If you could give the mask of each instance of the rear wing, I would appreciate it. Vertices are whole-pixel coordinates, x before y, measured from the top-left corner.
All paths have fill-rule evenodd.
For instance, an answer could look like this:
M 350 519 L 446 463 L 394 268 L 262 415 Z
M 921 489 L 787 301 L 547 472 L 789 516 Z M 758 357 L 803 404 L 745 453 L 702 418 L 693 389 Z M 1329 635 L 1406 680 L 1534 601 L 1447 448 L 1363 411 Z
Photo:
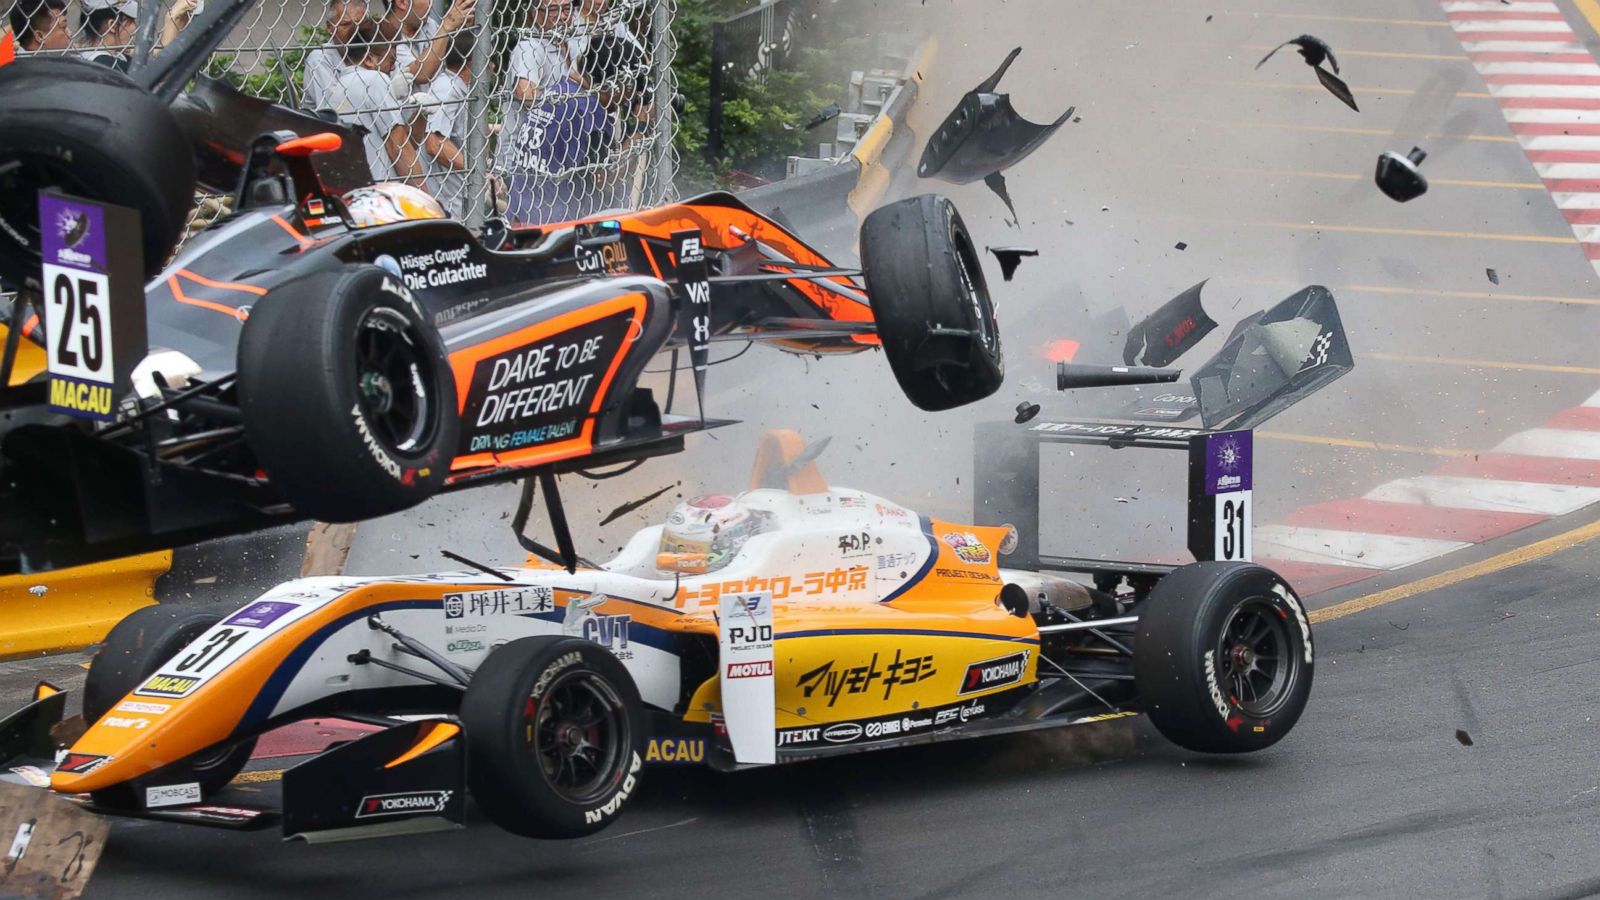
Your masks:
M 1107 589 L 1122 577 L 1161 577 L 1176 568 L 1170 564 L 1049 555 L 1040 553 L 1040 447 L 1045 444 L 1090 444 L 1115 448 L 1140 447 L 1187 451 L 1188 467 L 1187 547 L 1197 561 L 1249 561 L 1252 557 L 1253 432 L 1246 430 L 1215 432 L 1200 429 L 1149 425 L 1062 421 L 1033 423 L 1021 431 L 1004 422 L 978 425 L 976 432 L 973 523 L 1015 528 L 1016 545 L 1005 561 L 1007 567 L 1095 574 L 1097 585 Z

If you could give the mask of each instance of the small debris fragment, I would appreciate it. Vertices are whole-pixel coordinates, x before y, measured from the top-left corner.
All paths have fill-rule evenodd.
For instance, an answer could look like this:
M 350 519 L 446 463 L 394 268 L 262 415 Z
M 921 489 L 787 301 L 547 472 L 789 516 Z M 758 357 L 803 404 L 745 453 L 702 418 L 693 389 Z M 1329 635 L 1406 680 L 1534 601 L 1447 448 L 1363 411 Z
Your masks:
M 1179 251 L 1183 251 L 1187 249 L 1187 242 L 1179 241 L 1174 245 L 1175 249 Z
M 1486 268 L 1486 275 L 1488 279 L 1493 285 L 1500 285 L 1500 279 L 1497 270 L 1493 268 Z
M 43 585 L 35 585 L 29 588 L 29 593 L 36 597 L 43 597 L 48 590 L 47 586 Z
M 1023 257 L 1037 257 L 1039 253 L 1038 249 L 1023 247 L 1006 246 L 1008 247 L 986 247 L 988 251 L 996 257 L 1000 264 L 1003 278 L 1007 282 L 1011 281 Z
M 1015 420 L 1016 424 L 1024 424 L 1037 416 L 1041 409 L 1039 404 L 1025 401 L 1017 404 Z
M 1355 111 L 1359 110 L 1349 87 L 1338 75 L 1339 65 L 1330 46 L 1324 41 L 1314 36 L 1303 34 L 1277 46 L 1262 58 L 1254 68 L 1258 69 L 1279 50 L 1286 46 L 1295 45 L 1306 63 L 1314 69 L 1320 82 L 1326 90 Z M 1323 62 L 1327 62 L 1332 68 L 1331 72 L 1321 67 Z
M 614 509 L 600 521 L 599 525 L 604 526 L 626 514 L 647 504 L 673 489 L 677 485 L 669 485 L 635 500 L 622 504 Z
M 1458 729 L 1455 733 L 1456 740 L 1463 746 L 1472 747 L 1474 743 L 1470 735 L 1464 730 Z

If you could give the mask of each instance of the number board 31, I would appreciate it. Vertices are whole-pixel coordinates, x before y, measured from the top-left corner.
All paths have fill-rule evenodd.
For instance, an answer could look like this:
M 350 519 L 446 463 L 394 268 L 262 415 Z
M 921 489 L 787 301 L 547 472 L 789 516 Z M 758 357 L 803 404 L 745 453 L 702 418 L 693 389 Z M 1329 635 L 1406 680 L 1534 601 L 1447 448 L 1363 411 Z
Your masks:
M 1190 441 L 1189 499 L 1189 548 L 1197 560 L 1248 561 L 1252 559 L 1253 434 L 1248 430 L 1196 435 Z
M 148 352 L 144 306 L 144 279 L 140 222 L 133 210 L 41 190 L 39 197 L 40 230 L 43 259 L 41 300 L 49 379 L 49 405 L 52 411 L 106 422 L 114 418 L 116 398 L 128 390 L 132 370 Z

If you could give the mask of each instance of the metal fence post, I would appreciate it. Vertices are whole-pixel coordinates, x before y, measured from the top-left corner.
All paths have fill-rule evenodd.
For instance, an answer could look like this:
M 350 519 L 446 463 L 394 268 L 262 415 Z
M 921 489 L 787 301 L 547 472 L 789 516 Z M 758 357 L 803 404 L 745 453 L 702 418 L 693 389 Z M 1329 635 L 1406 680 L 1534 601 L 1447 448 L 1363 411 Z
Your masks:
M 708 95 L 706 156 L 709 162 L 716 162 L 722 156 L 722 124 L 724 81 L 724 71 L 727 65 L 725 28 L 722 22 L 712 24 L 712 40 Z
M 148 61 L 155 43 L 160 24 L 162 5 L 160 0 L 138 0 L 138 18 L 133 61 L 135 68 L 142 68 Z
M 486 189 L 491 161 L 489 151 L 488 131 L 489 125 L 489 96 L 493 88 L 489 76 L 489 59 L 492 48 L 492 27 L 482 23 L 477 29 L 470 66 L 472 77 L 467 100 L 467 120 L 468 124 L 463 152 L 467 159 L 467 168 L 462 201 L 466 207 L 460 211 L 467 227 L 475 229 L 481 226 L 485 218 Z M 492 13 L 482 18 L 489 19 Z

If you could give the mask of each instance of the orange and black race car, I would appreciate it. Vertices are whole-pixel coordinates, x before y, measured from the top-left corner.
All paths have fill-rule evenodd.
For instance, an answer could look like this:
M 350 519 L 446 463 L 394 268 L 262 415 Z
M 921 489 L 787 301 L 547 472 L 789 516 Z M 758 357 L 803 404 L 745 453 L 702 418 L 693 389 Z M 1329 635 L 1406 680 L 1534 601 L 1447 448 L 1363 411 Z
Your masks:
M 182 95 L 171 88 L 192 46 L 176 44 L 133 78 L 74 60 L 28 58 L 0 67 L 0 277 L 17 289 L 0 365 L 0 572 L 57 567 L 308 518 L 350 522 L 411 507 L 439 491 L 498 479 L 538 476 L 553 505 L 556 473 L 675 452 L 691 432 L 729 423 L 705 417 L 702 389 L 713 343 L 758 341 L 808 355 L 882 349 L 905 394 L 923 410 L 945 409 L 990 395 L 1004 378 L 999 334 L 975 246 L 950 202 L 928 194 L 887 206 L 868 217 L 861 230 L 861 268 L 836 266 L 788 229 L 726 194 L 539 227 L 468 229 L 418 190 L 350 181 L 350 133 L 312 117 L 256 101 L 202 76 Z M 233 210 L 167 259 L 197 181 L 232 192 Z M 658 397 L 638 383 L 648 361 L 665 351 L 692 372 L 697 398 Z M 25 381 L 13 364 L 22 339 L 41 345 L 48 369 Z M 556 533 L 569 567 L 573 557 L 564 525 Z M 229 21 L 207 17 L 198 34 Z

